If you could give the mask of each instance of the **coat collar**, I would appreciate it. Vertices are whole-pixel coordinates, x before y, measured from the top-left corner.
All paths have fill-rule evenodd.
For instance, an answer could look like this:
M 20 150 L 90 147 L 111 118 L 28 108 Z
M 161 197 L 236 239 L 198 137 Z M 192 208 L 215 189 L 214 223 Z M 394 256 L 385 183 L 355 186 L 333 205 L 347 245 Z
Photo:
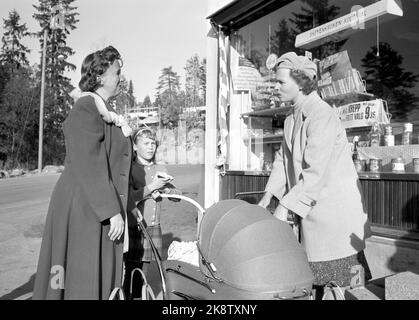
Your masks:
M 306 98 L 300 103 L 300 107 L 302 111 L 304 117 L 307 117 L 314 111 L 315 107 L 315 106 L 321 99 L 317 92 L 315 90 L 308 95 L 304 97 Z
M 151 166 L 155 164 L 153 160 L 151 161 L 150 162 L 145 160 L 140 157 L 137 156 L 136 158 L 136 162 L 140 165 L 144 166 L 148 167 L 146 166 Z
M 301 101 L 299 101 L 293 106 L 292 110 L 288 115 L 286 119 L 284 125 L 285 129 L 285 139 L 288 146 L 291 151 L 292 147 L 295 138 L 298 132 L 301 128 L 303 124 L 305 119 L 312 113 L 315 108 L 315 106 L 321 99 L 315 91 L 304 97 Z

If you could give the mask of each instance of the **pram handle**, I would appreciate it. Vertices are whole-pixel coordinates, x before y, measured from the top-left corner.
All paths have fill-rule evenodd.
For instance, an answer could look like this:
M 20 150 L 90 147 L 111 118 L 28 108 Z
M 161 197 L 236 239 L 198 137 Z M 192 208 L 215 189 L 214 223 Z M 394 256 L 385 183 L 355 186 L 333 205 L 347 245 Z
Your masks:
M 261 195 L 265 194 L 265 191 L 252 191 L 248 192 L 239 192 L 235 194 L 234 199 L 242 199 L 242 197 L 256 195 Z M 289 224 L 293 229 L 295 235 L 300 242 L 300 236 L 299 225 L 294 222 L 296 221 L 291 221 L 287 219 L 285 222 Z M 274 212 L 269 209 L 270 208 L 265 208 L 272 213 Z
M 162 261 L 161 257 L 154 244 L 151 237 L 146 228 L 144 224 L 143 219 L 137 223 L 139 228 L 144 234 L 151 247 L 154 257 L 155 257 L 159 272 L 162 283 L 163 300 L 167 300 L 167 290 L 165 278 L 163 270 Z M 174 198 L 186 201 L 194 205 L 198 209 L 201 216 L 205 213 L 205 209 L 204 209 L 194 200 L 183 195 L 158 193 L 161 198 Z M 136 205 L 137 207 L 141 202 L 154 198 L 150 195 L 140 200 Z M 198 222 L 198 231 L 199 229 L 199 220 Z
M 161 192 L 160 197 L 165 198 L 174 198 L 184 200 L 194 205 L 199 211 L 202 216 L 205 212 L 205 209 L 198 203 L 194 200 L 188 197 L 182 195 L 172 194 L 168 194 L 162 193 Z

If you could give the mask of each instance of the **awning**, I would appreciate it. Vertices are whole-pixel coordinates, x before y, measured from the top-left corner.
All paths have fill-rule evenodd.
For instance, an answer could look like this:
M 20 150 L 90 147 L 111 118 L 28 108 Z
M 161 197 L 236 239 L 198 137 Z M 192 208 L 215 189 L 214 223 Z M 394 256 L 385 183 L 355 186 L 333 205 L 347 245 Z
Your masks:
M 274 11 L 279 8 L 284 6 L 293 1 L 294 0 L 237 0 L 232 2 L 209 16 L 207 18 L 212 20 L 216 24 L 226 28 L 228 30 L 236 30 Z

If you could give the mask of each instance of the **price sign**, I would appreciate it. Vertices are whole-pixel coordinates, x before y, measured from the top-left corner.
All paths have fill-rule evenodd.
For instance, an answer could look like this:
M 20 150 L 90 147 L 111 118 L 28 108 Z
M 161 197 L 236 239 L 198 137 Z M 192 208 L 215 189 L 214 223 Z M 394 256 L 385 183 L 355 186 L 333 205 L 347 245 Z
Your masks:
M 337 108 L 337 113 L 344 127 L 347 128 L 369 126 L 376 122 L 385 123 L 389 123 L 389 120 L 385 111 L 382 100 L 378 99 L 377 100 L 367 101 L 363 101 L 349 104 L 341 106 Z

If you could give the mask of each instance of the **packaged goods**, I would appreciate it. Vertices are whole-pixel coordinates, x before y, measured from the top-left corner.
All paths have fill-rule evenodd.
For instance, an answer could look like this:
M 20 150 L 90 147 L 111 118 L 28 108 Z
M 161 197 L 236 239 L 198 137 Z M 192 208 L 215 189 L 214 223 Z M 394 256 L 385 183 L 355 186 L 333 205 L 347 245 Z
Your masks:
M 402 157 L 398 157 L 398 158 L 393 159 L 391 163 L 392 163 L 392 172 L 397 173 L 401 173 L 405 172 L 405 166 L 404 161 Z
M 369 171 L 372 172 L 377 172 L 381 171 L 382 165 L 382 160 L 380 159 L 370 159 L 369 166 Z
M 359 140 L 359 136 L 354 136 L 353 141 L 353 146 L 354 144 L 352 158 L 355 163 L 355 160 L 359 160 L 358 147 Z
M 419 158 L 414 158 L 412 159 L 413 165 L 413 172 L 418 173 L 419 173 Z
M 356 159 L 355 161 L 354 159 L 354 164 L 357 172 L 360 172 L 365 171 L 366 161 L 367 160 Z
M 265 156 L 264 152 L 260 152 L 259 157 L 259 170 L 263 170 L 264 168 L 264 163 L 265 161 L 264 156 Z
M 385 127 L 384 145 L 387 146 L 394 146 L 394 135 L 392 133 L 392 127 L 389 125 Z
M 412 123 L 405 123 L 404 126 L 404 130 L 402 140 L 402 144 L 404 145 L 408 145 L 412 144 L 413 131 L 413 127 Z
M 372 147 L 376 147 L 380 146 L 381 134 L 381 132 L 380 127 L 378 123 L 374 123 L 371 129 L 370 134 L 370 146 Z

